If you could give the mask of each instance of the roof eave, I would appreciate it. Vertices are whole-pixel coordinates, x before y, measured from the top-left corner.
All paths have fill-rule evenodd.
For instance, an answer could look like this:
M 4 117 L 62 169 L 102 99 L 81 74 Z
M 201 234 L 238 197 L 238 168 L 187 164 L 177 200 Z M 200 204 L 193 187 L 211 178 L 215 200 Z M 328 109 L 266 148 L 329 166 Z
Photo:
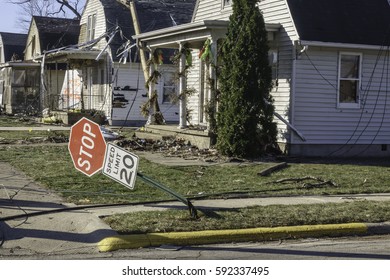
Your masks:
M 383 49 L 384 46 L 377 45 L 359 44 L 346 43 L 334 42 L 311 41 L 309 41 L 311 40 L 301 40 L 299 41 L 300 45 L 305 45 L 309 46 L 322 47 L 342 48 L 355 49 L 359 49 L 376 50 Z
M 2 64 L 0 64 L 0 68 L 9 67 L 16 67 L 14 66 L 21 67 L 39 67 L 39 63 L 30 62 L 16 61 L 12 62 L 11 60 L 11 62 L 7 62 Z
M 133 38 L 139 42 L 149 42 L 148 45 L 150 47 L 161 47 L 173 45 L 179 42 L 183 42 L 197 40 L 202 40 L 209 37 L 211 33 L 217 31 L 222 32 L 226 32 L 230 21 L 220 20 L 205 20 L 176 26 L 153 31 L 144 33 L 138 35 L 134 35 Z M 280 24 L 266 24 L 266 30 L 269 32 L 276 32 L 280 30 Z
M 50 53 L 37 57 L 36 60 L 39 61 L 43 60 L 44 55 L 45 57 L 45 62 L 51 62 L 66 61 L 70 59 L 75 59 L 75 60 L 79 59 L 86 60 L 96 60 L 101 51 L 102 50 L 58 50 L 60 51 Z
M 167 28 L 157 30 L 140 34 L 138 35 L 134 35 L 133 38 L 137 40 L 151 39 L 155 39 L 162 38 L 168 36 L 184 34 L 189 31 L 193 31 L 209 29 L 214 28 L 227 28 L 228 24 L 228 21 L 216 20 L 205 20 L 207 21 L 202 21 L 191 23 L 184 24 Z

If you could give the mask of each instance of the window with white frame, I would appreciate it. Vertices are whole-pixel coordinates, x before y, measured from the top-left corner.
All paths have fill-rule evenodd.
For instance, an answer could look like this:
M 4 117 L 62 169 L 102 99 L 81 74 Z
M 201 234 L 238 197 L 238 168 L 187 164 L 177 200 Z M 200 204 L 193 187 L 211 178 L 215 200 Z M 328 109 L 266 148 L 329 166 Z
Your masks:
M 170 103 L 174 101 L 176 96 L 176 85 L 174 75 L 174 73 L 168 72 L 164 72 L 162 75 L 162 103 Z
M 358 108 L 360 104 L 359 99 L 359 94 L 361 82 L 361 67 L 362 55 L 355 53 L 340 53 L 339 60 L 339 72 L 338 95 L 338 103 L 340 107 Z
M 93 14 L 88 16 L 87 29 L 87 41 L 89 41 L 95 39 L 95 35 L 96 21 L 96 14 Z

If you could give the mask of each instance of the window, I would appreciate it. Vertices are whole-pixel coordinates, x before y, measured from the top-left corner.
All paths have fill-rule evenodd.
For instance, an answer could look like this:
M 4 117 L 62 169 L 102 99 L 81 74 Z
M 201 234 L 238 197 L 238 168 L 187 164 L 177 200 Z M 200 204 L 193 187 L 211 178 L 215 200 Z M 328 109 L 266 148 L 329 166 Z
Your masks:
M 270 49 L 269 53 L 268 54 L 269 66 L 271 67 L 272 73 L 272 79 L 274 83 L 274 86 L 278 86 L 278 79 L 279 57 L 279 53 L 277 49 Z
M 175 83 L 174 74 L 172 73 L 167 72 L 163 73 L 163 86 L 162 103 L 166 103 L 173 102 L 175 98 L 176 94 L 176 87 Z
M 230 7 L 232 5 L 232 1 L 234 0 L 222 0 L 222 9 L 224 9 L 226 7 Z
M 13 72 L 13 81 L 12 85 L 15 86 L 21 86 L 21 87 L 25 86 L 26 78 L 26 71 L 24 70 L 16 70 L 16 68 Z
M 95 39 L 95 35 L 96 21 L 96 14 L 93 14 L 88 16 L 87 29 L 87 41 L 89 41 Z
M 361 76 L 361 54 L 347 53 L 341 53 L 339 60 L 339 76 L 338 99 L 338 103 L 340 107 L 358 108 L 360 104 L 359 99 L 359 92 L 361 81 L 360 82 Z
M 31 57 L 34 58 L 36 54 L 36 37 L 35 34 L 32 38 L 31 43 Z

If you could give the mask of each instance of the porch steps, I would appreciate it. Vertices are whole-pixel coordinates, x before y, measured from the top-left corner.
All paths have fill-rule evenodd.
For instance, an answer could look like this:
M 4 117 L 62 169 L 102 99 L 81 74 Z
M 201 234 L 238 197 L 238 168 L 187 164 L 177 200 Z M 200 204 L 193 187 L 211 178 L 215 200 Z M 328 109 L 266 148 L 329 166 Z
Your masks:
M 178 128 L 176 125 L 148 125 L 142 130 L 137 130 L 135 133 L 136 136 L 140 138 L 144 138 L 156 140 L 162 139 L 168 137 L 181 138 L 189 142 L 200 149 L 209 149 L 211 146 L 211 141 L 209 135 L 207 131 L 187 128 L 183 129 Z

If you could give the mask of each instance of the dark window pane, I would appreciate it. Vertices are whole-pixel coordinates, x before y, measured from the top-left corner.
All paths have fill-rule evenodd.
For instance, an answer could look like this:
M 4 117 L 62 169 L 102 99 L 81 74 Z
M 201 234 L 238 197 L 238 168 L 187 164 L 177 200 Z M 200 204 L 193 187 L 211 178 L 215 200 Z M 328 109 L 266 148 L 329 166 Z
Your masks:
M 358 90 L 358 81 L 345 80 L 341 80 L 340 83 L 340 92 L 339 96 L 340 100 L 339 99 L 340 103 L 357 103 L 358 99 L 357 88 Z

